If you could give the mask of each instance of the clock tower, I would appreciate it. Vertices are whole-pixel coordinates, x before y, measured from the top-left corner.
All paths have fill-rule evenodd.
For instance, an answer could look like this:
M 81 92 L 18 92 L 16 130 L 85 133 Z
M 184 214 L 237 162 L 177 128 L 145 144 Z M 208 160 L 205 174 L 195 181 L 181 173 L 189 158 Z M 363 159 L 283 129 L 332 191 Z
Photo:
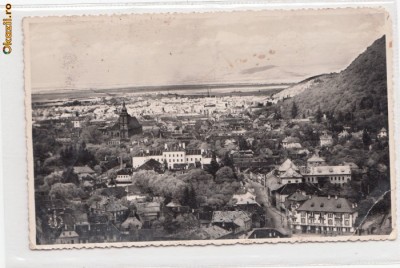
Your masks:
M 127 111 L 127 109 L 125 105 L 125 102 L 123 102 L 123 104 L 119 117 L 119 123 L 120 139 L 127 139 L 129 138 L 128 129 L 128 125 L 129 115 Z

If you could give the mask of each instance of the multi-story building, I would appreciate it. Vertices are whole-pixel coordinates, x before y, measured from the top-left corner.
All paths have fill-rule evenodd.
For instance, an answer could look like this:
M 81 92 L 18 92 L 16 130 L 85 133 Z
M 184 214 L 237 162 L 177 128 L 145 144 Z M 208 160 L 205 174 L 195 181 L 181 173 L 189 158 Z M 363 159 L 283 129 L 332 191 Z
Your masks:
M 325 160 L 321 158 L 314 155 L 307 162 L 307 167 L 303 167 L 302 166 L 300 170 L 290 159 L 286 159 L 284 163 L 278 167 L 278 176 L 282 185 L 286 184 L 303 182 L 323 185 L 327 182 L 334 184 L 342 185 L 349 182 L 352 178 L 352 174 L 351 167 L 348 165 L 330 166 L 326 165 Z
M 292 169 L 297 172 L 299 172 L 299 168 L 288 158 L 278 167 L 278 174 L 279 176 L 285 173 L 287 170 Z
M 317 183 L 322 184 L 328 182 L 335 184 L 343 185 L 351 180 L 351 170 L 350 166 L 341 166 L 314 166 L 307 168 L 306 172 L 302 174 L 305 182 Z
M 151 159 L 155 160 L 162 164 L 167 163 L 169 169 L 177 169 L 178 167 L 187 166 L 191 164 L 196 165 L 196 163 L 200 163 L 201 167 L 210 164 L 212 157 L 210 152 L 203 149 L 186 149 L 184 143 L 180 143 L 177 147 L 169 147 L 166 143 L 163 150 L 148 150 L 140 152 L 140 153 L 132 158 L 132 162 L 133 168 L 138 168 Z
M 323 166 L 327 164 L 326 163 L 324 159 L 316 155 L 314 155 L 308 159 L 307 160 L 307 167 Z
M 121 170 L 117 171 L 116 177 L 115 182 L 116 180 L 116 183 L 126 184 L 127 183 L 131 183 L 132 181 L 132 171 L 128 169 L 119 169 Z
M 303 204 L 289 212 L 289 221 L 291 222 L 292 228 L 295 232 L 312 233 L 334 233 L 336 234 L 351 233 L 355 231 L 355 221 L 358 215 L 356 208 L 357 204 L 351 204 L 347 199 L 335 196 L 336 197 L 326 196 L 328 197 L 314 196 L 310 196 Z

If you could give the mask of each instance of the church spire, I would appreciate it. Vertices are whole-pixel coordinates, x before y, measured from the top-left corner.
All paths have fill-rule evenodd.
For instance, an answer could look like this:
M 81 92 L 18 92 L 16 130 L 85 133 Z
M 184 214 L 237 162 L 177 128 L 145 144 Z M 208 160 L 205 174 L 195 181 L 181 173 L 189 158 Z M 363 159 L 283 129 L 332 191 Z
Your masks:
M 123 101 L 122 106 L 121 112 L 123 113 L 127 113 L 127 109 L 125 103 L 125 101 Z

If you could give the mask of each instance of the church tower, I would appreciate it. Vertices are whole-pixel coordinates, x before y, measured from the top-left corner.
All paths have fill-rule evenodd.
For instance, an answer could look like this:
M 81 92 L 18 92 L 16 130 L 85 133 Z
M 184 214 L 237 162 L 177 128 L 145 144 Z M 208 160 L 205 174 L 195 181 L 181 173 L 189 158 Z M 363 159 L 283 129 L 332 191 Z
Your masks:
M 121 111 L 119 117 L 119 123 L 120 139 L 127 139 L 129 138 L 128 129 L 128 125 L 129 115 L 127 111 L 127 109 L 125 105 L 125 101 L 123 101 L 123 103 Z

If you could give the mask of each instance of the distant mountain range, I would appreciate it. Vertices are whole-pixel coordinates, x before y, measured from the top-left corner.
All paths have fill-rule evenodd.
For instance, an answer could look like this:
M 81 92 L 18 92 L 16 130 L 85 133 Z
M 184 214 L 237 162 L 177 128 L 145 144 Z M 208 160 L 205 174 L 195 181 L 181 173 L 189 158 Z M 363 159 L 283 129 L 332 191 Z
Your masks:
M 291 97 L 283 101 L 282 108 L 282 114 L 287 117 L 290 117 L 290 112 L 294 101 L 298 107 L 299 112 L 297 117 L 312 115 L 320 108 L 321 112 L 331 113 L 337 117 L 348 115 L 360 122 L 359 127 L 367 127 L 378 128 L 383 126 L 387 127 L 388 106 L 387 101 L 387 81 L 386 58 L 386 50 L 385 35 L 377 40 L 362 53 L 344 70 L 339 73 L 326 74 L 310 78 L 288 88 L 274 95 L 275 98 L 281 99 Z

